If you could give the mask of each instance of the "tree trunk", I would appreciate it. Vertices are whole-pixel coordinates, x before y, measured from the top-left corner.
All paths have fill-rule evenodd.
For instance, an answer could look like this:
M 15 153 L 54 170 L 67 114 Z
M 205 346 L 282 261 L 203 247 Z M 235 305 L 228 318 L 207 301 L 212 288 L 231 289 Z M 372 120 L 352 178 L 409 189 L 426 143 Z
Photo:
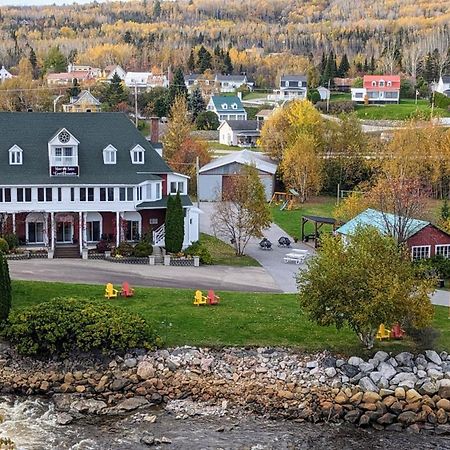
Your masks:
M 369 350 L 373 348 L 376 332 L 376 330 L 369 330 L 371 331 L 361 332 L 357 332 L 357 334 L 362 344 Z

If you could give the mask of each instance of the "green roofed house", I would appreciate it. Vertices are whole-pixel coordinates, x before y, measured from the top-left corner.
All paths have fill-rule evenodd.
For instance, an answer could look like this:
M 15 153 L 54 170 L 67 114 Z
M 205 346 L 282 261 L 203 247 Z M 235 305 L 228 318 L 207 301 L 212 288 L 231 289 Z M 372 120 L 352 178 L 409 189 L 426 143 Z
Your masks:
M 207 110 L 214 112 L 217 116 L 220 122 L 227 120 L 234 120 L 232 121 L 241 120 L 247 120 L 247 113 L 242 104 L 240 96 L 212 96 L 207 106 Z
M 188 177 L 172 171 L 154 148 L 122 113 L 13 113 L 3 112 L 0 116 L 0 232 L 11 232 L 17 235 L 22 244 L 34 247 L 44 247 L 57 253 L 58 247 L 73 246 L 79 256 L 85 248 L 94 247 L 99 240 L 106 239 L 118 245 L 123 241 L 137 241 L 144 233 L 152 232 L 154 244 L 158 246 L 164 245 L 165 215 L 168 196 L 180 192 L 185 212 L 185 230 L 184 247 L 198 240 L 198 210 L 194 208 L 188 196 Z
M 404 237 L 404 240 L 411 252 L 411 256 L 413 260 L 428 258 L 439 254 L 445 258 L 450 258 L 450 235 L 427 221 L 406 218 L 372 209 L 367 209 L 352 219 L 336 230 L 336 233 L 346 237 L 350 237 L 358 227 L 371 226 L 379 230 L 380 233 L 387 235 L 389 234 L 395 237 L 401 232 Z

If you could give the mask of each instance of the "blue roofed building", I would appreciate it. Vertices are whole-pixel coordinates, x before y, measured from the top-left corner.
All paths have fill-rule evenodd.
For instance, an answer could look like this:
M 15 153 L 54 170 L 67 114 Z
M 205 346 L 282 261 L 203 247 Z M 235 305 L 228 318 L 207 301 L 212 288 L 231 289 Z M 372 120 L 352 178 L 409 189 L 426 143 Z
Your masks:
M 214 112 L 217 116 L 220 122 L 227 120 L 247 120 L 247 113 L 243 106 L 241 99 L 237 96 L 212 96 L 207 106 L 207 110 Z
M 391 235 L 399 240 L 399 234 L 402 234 L 401 239 L 408 246 L 413 260 L 428 258 L 439 255 L 445 258 L 450 258 L 450 235 L 444 231 L 427 221 L 403 217 L 394 214 L 386 213 L 373 209 L 367 209 L 337 229 L 336 233 L 347 238 L 352 236 L 358 227 L 365 227 L 370 226 L 376 228 L 382 235 Z

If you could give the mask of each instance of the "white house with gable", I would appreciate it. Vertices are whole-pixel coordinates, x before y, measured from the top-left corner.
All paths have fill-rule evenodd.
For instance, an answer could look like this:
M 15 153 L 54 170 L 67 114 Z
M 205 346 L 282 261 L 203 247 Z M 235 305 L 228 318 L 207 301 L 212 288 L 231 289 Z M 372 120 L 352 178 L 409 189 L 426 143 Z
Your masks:
M 7 71 L 3 65 L 0 70 L 0 83 L 4 81 L 13 77 L 11 73 L 8 70 Z

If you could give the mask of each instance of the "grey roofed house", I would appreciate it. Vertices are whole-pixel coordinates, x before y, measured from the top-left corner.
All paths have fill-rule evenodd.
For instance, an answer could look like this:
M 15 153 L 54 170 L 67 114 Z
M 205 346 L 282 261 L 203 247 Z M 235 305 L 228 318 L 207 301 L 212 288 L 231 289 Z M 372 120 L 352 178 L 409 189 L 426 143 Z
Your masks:
M 257 130 L 258 128 L 258 121 L 256 120 L 229 120 L 225 122 L 230 126 L 231 130 L 238 131 L 244 131 Z
M 31 184 L 80 184 L 137 183 L 172 171 L 151 145 L 123 113 L 22 113 L 0 112 L 0 185 Z M 80 168 L 79 177 L 56 177 L 50 175 L 48 155 L 49 151 L 48 142 L 64 128 L 80 141 L 78 148 L 78 163 Z M 19 165 L 8 165 L 9 151 L 15 144 L 23 150 L 23 163 Z M 105 167 L 103 159 L 103 151 L 107 145 L 112 145 L 117 151 L 117 164 L 112 164 Z M 137 144 L 145 150 L 145 163 L 137 165 L 131 163 L 130 152 Z
M 282 75 L 281 77 L 281 81 L 299 81 L 306 82 L 307 80 L 307 79 L 306 75 Z
M 199 197 L 201 201 L 213 201 L 220 200 L 223 193 L 227 188 L 233 176 L 238 174 L 243 166 L 248 165 L 254 165 L 258 171 L 260 179 L 264 187 L 267 201 L 272 198 L 274 187 L 274 180 L 277 169 L 277 164 L 267 156 L 259 152 L 255 152 L 245 149 L 241 151 L 234 151 L 229 154 L 219 158 L 215 159 L 201 168 L 199 172 Z
M 247 78 L 246 75 L 229 75 L 217 74 L 216 76 L 216 80 L 220 82 L 224 81 L 239 82 L 243 82 L 243 83 L 247 82 Z

